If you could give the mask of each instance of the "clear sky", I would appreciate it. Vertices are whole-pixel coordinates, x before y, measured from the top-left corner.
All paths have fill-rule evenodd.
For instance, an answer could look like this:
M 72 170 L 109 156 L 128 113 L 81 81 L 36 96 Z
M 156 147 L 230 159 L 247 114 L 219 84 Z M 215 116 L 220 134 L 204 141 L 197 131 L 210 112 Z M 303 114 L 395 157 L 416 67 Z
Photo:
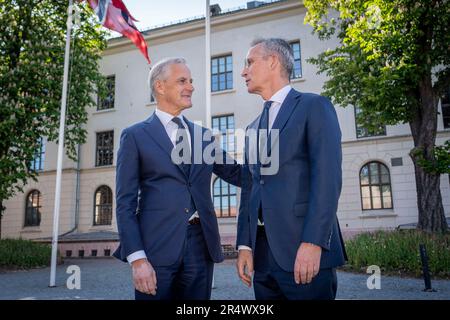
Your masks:
M 145 30 L 155 26 L 188 18 L 205 15 L 206 0 L 123 0 L 123 2 L 135 19 L 140 21 L 135 23 L 139 30 Z M 222 10 L 246 6 L 247 0 L 210 0 L 210 5 L 219 4 Z M 118 36 L 114 31 L 113 36 Z

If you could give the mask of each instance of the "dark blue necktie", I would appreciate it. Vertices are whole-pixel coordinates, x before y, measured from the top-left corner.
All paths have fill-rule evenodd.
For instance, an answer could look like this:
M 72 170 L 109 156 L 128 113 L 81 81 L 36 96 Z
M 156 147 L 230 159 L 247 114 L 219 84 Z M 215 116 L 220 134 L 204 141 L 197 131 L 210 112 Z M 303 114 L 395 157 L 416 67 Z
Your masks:
M 272 101 L 265 101 L 263 111 L 260 118 L 258 134 L 258 164 L 261 165 L 260 159 L 261 155 L 261 151 L 260 148 L 263 149 L 265 145 L 270 146 L 269 135 L 269 129 L 268 131 L 269 123 L 269 109 L 272 105 Z M 261 222 L 265 222 L 262 215 L 262 211 L 261 202 L 259 207 L 258 214 L 258 218 Z M 260 135 L 263 134 L 264 136 L 260 147 Z M 264 130 L 266 131 L 261 131 Z
M 269 126 L 269 110 L 272 104 L 272 101 L 265 101 L 263 111 L 260 118 L 258 134 L 258 160 L 259 164 L 261 164 L 260 160 L 261 154 L 261 149 L 264 150 L 264 146 L 266 146 L 267 145 L 269 149 L 270 147 L 270 143 L 269 139 L 270 137 L 268 128 Z M 261 140 L 260 139 L 260 135 L 264 135 Z M 264 130 L 266 131 L 261 131 Z
M 183 143 L 184 147 L 180 146 L 179 147 L 181 148 L 180 153 L 179 152 L 180 157 L 184 158 L 184 152 L 188 152 L 187 153 L 186 157 L 190 159 L 191 159 L 191 155 L 189 146 L 188 142 L 189 142 L 187 134 L 187 130 L 183 124 L 180 118 L 176 117 L 175 117 L 171 120 L 178 125 L 177 137 L 175 145 L 177 146 L 181 143 Z M 190 169 L 190 163 L 186 163 L 182 162 L 180 165 L 187 177 L 189 177 Z

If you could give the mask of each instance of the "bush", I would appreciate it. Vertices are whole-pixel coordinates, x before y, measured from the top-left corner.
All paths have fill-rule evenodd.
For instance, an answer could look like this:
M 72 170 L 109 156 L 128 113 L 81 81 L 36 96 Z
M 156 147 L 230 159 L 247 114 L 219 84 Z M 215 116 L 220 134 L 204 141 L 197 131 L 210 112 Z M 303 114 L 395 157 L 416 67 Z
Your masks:
M 380 231 L 373 233 L 360 234 L 353 239 L 346 242 L 346 248 L 349 261 L 345 268 L 353 271 L 366 272 L 366 268 L 371 265 L 375 265 L 379 266 L 383 273 L 388 274 L 405 275 L 418 277 L 422 277 L 422 267 L 419 249 L 419 244 L 425 244 L 427 252 L 430 272 L 433 277 L 450 279 L 450 234 L 443 234 L 431 235 L 415 230 L 390 231 Z
M 50 245 L 33 242 L 28 240 L 16 239 L 4 239 L 0 241 L 0 268 L 5 268 L 9 269 L 14 268 L 24 268 L 24 269 L 36 267 L 48 266 L 51 259 L 51 247 Z

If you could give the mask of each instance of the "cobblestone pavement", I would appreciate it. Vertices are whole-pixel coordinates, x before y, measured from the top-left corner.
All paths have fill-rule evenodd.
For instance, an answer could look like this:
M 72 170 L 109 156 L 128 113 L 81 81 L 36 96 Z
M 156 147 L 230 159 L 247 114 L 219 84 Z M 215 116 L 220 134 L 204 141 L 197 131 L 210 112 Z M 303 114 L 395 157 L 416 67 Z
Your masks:
M 49 289 L 50 268 L 35 269 L 28 271 L 9 271 L 0 273 L 0 300 L 25 299 L 84 299 L 121 300 L 134 299 L 134 293 L 131 281 L 130 266 L 114 259 L 98 259 L 66 259 L 65 263 L 57 267 L 56 287 Z M 416 279 L 381 276 L 381 289 L 368 290 L 366 283 L 369 275 L 338 271 L 338 288 L 337 299 L 363 299 L 367 300 L 392 299 L 441 299 L 450 300 L 450 281 L 444 280 L 433 280 L 432 285 L 436 292 L 423 292 L 424 284 L 423 279 Z M 235 260 L 228 260 L 215 266 L 214 288 L 212 292 L 212 300 L 254 300 L 253 289 L 245 287 L 236 276 Z M 65 272 L 71 264 L 79 267 L 81 272 L 81 289 L 68 289 L 66 283 L 71 274 Z

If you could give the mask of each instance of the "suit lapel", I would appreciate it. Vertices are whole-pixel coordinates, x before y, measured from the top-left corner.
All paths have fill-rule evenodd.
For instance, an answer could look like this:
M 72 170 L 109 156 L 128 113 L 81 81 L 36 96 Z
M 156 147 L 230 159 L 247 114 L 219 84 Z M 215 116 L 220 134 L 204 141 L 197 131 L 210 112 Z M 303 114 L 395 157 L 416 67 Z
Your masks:
M 295 108 L 297 104 L 297 100 L 301 95 L 300 93 L 293 89 L 291 89 L 282 104 L 273 124 L 272 129 L 278 129 L 280 133 L 281 133 Z
M 170 161 L 172 161 L 171 154 L 172 150 L 174 147 L 163 125 L 154 112 L 145 122 L 147 124 L 144 129 L 154 141 L 156 143 L 168 154 Z M 175 165 L 180 170 L 182 174 L 186 177 L 186 175 L 180 165 Z
M 257 162 L 257 146 L 258 142 L 257 137 L 257 132 L 261 115 L 256 119 L 255 119 L 253 123 L 249 125 L 248 130 L 251 130 L 251 132 L 256 133 L 250 135 L 246 137 L 246 142 L 247 158 L 249 162 L 249 168 L 253 176 L 259 176 L 259 170 Z
M 191 136 L 191 160 L 190 181 L 194 181 L 196 177 L 204 167 L 203 157 L 203 153 L 205 149 L 208 145 L 208 141 L 203 141 L 204 128 L 197 126 L 197 127 L 190 121 L 184 117 L 183 118 L 188 126 L 189 132 Z M 200 149 L 195 147 L 195 143 L 199 141 L 199 138 L 202 144 Z M 199 163 L 195 163 L 196 155 L 197 152 L 201 152 L 200 157 L 198 154 L 197 157 L 200 161 Z M 200 137 L 196 137 L 196 133 L 201 135 Z

